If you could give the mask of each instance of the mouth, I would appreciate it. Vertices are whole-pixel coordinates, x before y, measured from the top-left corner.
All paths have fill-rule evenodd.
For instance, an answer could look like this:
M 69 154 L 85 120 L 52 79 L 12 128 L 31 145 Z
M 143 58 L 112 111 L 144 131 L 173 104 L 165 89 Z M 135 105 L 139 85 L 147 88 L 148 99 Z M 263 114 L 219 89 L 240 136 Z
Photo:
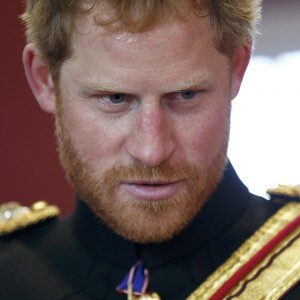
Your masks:
M 160 201 L 168 199 L 172 197 L 177 193 L 179 189 L 183 184 L 185 180 L 180 180 L 176 181 L 145 181 L 121 182 L 121 189 L 125 190 L 125 192 L 129 194 L 133 197 L 139 200 L 150 201 Z

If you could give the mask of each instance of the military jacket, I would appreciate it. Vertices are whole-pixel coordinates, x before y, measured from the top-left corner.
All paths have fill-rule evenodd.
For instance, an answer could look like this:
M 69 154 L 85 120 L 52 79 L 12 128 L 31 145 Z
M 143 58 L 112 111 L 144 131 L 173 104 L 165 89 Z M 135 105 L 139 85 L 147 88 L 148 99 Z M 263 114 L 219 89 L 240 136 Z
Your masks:
M 49 220 L 0 238 L 0 300 L 89 300 L 94 299 L 117 300 L 127 299 L 125 295 L 116 292 L 116 287 L 124 278 L 130 269 L 138 260 L 142 260 L 150 273 L 149 289 L 159 294 L 162 300 L 184 300 L 219 266 L 225 262 L 236 249 L 258 229 L 261 225 L 281 208 L 282 204 L 252 195 L 239 179 L 231 165 L 229 164 L 219 185 L 205 206 L 188 227 L 172 240 L 159 244 L 139 245 L 123 239 L 108 228 L 98 219 L 82 200 L 78 197 L 76 209 L 72 215 L 66 218 Z M 284 299 L 300 299 L 300 287 L 296 285 Z

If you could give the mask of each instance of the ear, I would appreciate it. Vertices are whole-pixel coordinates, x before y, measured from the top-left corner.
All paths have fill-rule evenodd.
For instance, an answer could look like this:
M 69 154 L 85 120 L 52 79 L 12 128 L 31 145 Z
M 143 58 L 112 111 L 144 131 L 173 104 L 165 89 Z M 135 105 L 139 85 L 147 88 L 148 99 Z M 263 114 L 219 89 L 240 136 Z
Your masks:
M 231 99 L 234 99 L 237 95 L 240 89 L 241 84 L 251 56 L 252 43 L 250 43 L 237 48 L 235 48 L 233 54 L 231 64 L 232 72 L 231 93 Z
M 56 99 L 53 82 L 50 71 L 49 67 L 41 58 L 40 53 L 36 46 L 30 43 L 25 48 L 23 52 L 23 62 L 26 76 L 32 91 L 38 103 L 42 109 L 46 112 L 51 113 L 55 113 L 56 105 Z

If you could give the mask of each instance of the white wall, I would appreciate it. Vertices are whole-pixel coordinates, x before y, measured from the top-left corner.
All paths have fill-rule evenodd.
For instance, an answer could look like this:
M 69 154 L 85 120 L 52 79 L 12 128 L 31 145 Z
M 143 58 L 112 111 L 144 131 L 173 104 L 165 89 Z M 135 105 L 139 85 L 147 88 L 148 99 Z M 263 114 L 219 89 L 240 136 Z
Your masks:
M 300 0 L 270 0 L 265 2 L 261 30 L 262 34 L 258 37 L 253 57 L 243 83 L 239 96 L 233 101 L 232 128 L 229 151 L 229 156 L 241 178 L 253 193 L 264 195 L 267 188 L 276 186 L 280 183 L 300 184 Z
M 268 55 L 275 56 L 283 52 L 295 51 L 300 49 L 300 0 L 265 0 L 263 7 L 263 17 L 261 27 L 260 25 L 261 36 L 258 36 L 256 46 L 255 55 Z

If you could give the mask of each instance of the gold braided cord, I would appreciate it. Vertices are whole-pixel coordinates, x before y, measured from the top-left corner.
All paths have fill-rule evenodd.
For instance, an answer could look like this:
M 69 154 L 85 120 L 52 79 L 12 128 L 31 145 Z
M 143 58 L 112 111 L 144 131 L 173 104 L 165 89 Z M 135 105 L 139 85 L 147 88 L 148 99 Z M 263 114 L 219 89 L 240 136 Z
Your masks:
M 26 207 L 27 211 L 17 216 L 6 219 L 0 219 L 0 236 L 12 233 L 20 229 L 25 228 L 45 220 L 47 219 L 56 217 L 60 212 L 58 207 L 54 205 L 48 205 L 45 201 L 41 201 L 36 203 L 31 207 Z M 7 205 L 3 204 L 0 210 L 5 211 Z M 14 203 L 14 208 L 22 207 L 19 205 Z
M 296 218 L 300 213 L 300 203 L 288 203 L 275 214 L 242 245 L 238 250 L 233 253 L 231 257 L 212 274 L 207 278 L 205 282 L 196 289 L 186 300 L 208 300 L 228 279 L 248 261 L 264 246 L 277 234 L 292 220 Z
M 286 196 L 292 198 L 300 198 L 300 185 L 296 185 L 296 186 L 280 184 L 278 187 L 269 189 L 266 192 L 272 196 Z
M 285 239 L 260 263 L 243 279 L 239 283 L 238 285 L 231 290 L 226 299 L 231 300 L 235 299 L 242 300 L 254 299 L 275 300 L 279 299 L 283 295 L 300 279 L 300 227 Z

